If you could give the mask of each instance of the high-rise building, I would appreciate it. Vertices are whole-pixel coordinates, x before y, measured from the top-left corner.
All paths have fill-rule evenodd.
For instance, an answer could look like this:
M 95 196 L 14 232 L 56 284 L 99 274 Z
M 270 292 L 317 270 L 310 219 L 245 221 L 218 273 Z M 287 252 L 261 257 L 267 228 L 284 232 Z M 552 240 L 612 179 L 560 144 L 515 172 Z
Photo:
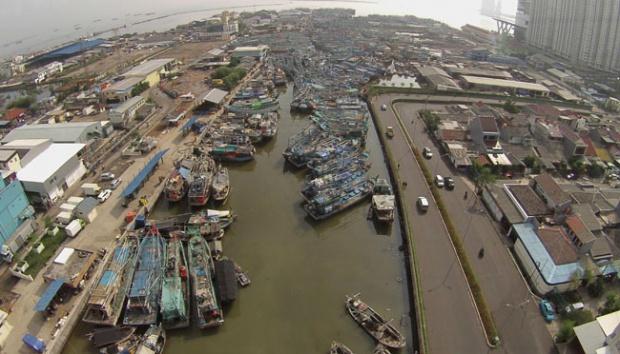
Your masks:
M 620 0 L 524 0 L 519 2 L 517 18 L 522 5 L 525 15 L 529 10 L 529 20 L 526 37 L 528 44 L 565 58 L 574 63 L 609 71 L 620 72 Z

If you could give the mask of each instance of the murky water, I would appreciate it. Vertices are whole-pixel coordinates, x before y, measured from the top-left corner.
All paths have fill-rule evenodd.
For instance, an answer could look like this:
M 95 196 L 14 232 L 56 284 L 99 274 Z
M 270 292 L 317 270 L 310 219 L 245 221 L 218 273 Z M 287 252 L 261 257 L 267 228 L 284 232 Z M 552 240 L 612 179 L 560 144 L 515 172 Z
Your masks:
M 216 330 L 206 331 L 191 329 L 169 332 L 166 353 L 255 354 L 326 353 L 332 340 L 343 342 L 358 354 L 371 353 L 375 343 L 345 312 L 344 303 L 345 295 L 360 292 L 369 304 L 389 318 L 407 335 L 409 347 L 400 353 L 413 353 L 411 336 L 412 330 L 403 255 L 399 250 L 401 238 L 398 222 L 388 229 L 378 227 L 366 219 L 369 203 L 364 203 L 320 223 L 311 222 L 303 210 L 299 193 L 304 177 L 303 173 L 289 170 L 281 154 L 287 146 L 288 138 L 307 125 L 309 121 L 301 116 L 293 117 L 287 112 L 292 93 L 290 89 L 281 99 L 283 108 L 277 137 L 266 145 L 258 148 L 255 162 L 229 166 L 233 191 L 227 205 L 239 216 L 224 237 L 224 253 L 247 270 L 252 280 L 251 286 L 240 290 L 237 300 L 227 309 L 224 326 Z M 369 175 L 387 175 L 376 133 L 370 128 L 368 139 L 368 148 L 373 165 Z M 66 354 L 84 353 L 92 350 L 82 334 L 87 330 L 81 327 L 72 337 L 65 350 Z M 178 211 L 162 201 L 151 215 L 160 218 Z

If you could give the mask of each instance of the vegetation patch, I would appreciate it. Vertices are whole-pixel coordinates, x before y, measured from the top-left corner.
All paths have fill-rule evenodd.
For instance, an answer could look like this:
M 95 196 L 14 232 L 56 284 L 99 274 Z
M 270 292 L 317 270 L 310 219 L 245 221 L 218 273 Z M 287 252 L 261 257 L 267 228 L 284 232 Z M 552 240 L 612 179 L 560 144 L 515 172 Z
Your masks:
M 131 96 L 134 97 L 140 94 L 145 91 L 149 88 L 149 83 L 147 82 L 141 82 L 133 87 L 131 91 Z
M 223 81 L 225 88 L 229 90 L 233 88 L 237 85 L 240 80 L 244 78 L 246 74 L 246 70 L 242 68 L 238 67 L 233 68 L 227 67 L 220 67 L 212 74 L 212 79 L 220 79 Z
M 40 240 L 44 244 L 45 248 L 41 253 L 37 253 L 35 249 L 33 249 L 22 259 L 27 262 L 29 266 L 25 273 L 34 277 L 38 274 L 40 270 L 44 267 L 46 263 L 56 252 L 66 237 L 64 230 L 60 230 L 54 235 L 46 235 Z

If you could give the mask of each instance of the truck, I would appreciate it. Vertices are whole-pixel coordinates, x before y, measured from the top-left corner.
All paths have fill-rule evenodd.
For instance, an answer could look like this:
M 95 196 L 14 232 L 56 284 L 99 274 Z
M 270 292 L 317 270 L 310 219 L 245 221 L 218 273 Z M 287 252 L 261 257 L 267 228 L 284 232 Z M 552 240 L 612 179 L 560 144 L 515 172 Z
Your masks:
M 98 196 L 101 191 L 101 187 L 98 184 L 94 183 L 83 183 L 81 187 L 82 191 L 85 196 Z
M 66 225 L 71 222 L 72 218 L 73 218 L 72 213 L 73 212 L 67 211 L 61 211 L 56 217 L 56 223 L 63 225 Z
M 76 219 L 72 221 L 65 227 L 65 234 L 70 237 L 76 237 L 78 233 L 82 230 L 82 224 L 80 220 Z

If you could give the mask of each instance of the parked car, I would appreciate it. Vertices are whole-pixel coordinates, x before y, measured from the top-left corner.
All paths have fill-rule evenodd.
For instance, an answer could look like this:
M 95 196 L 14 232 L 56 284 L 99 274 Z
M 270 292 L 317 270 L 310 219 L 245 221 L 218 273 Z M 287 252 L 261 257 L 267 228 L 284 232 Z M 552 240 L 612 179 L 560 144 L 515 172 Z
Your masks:
M 97 198 L 100 203 L 104 203 L 110 196 L 112 194 L 112 190 L 110 189 L 106 189 L 99 194 Z
M 122 181 L 122 180 L 120 177 L 115 179 L 110 183 L 110 189 L 114 190 L 119 186 Z
M 423 156 L 427 159 L 431 159 L 433 155 L 432 151 L 428 147 L 424 147 L 423 150 Z
M 446 189 L 451 190 L 453 190 L 455 187 L 455 180 L 451 177 L 446 177 L 444 178 L 445 184 Z
M 576 311 L 578 311 L 584 309 L 584 304 L 581 302 L 576 302 L 578 303 L 573 303 L 565 307 L 565 309 L 564 309 L 566 313 L 570 313 Z
M 540 311 L 543 316 L 545 320 L 545 321 L 550 322 L 556 319 L 556 317 L 555 313 L 551 304 L 548 300 L 544 299 L 542 299 L 539 304 Z
M 387 126 L 386 131 L 386 133 L 385 133 L 388 138 L 390 138 L 394 137 L 394 130 L 392 126 Z
M 440 175 L 436 175 L 435 178 L 435 183 L 438 188 L 440 188 L 444 187 L 445 182 L 443 177 Z
M 111 181 L 115 179 L 115 175 L 113 173 L 107 172 L 105 172 L 100 175 L 100 180 L 103 181 Z
M 387 105 L 386 104 L 382 104 L 381 106 L 381 110 L 384 111 L 388 110 L 387 109 Z
M 426 197 L 422 196 L 419 196 L 417 200 L 417 207 L 418 207 L 420 211 L 425 212 L 428 210 L 429 204 L 429 203 Z

